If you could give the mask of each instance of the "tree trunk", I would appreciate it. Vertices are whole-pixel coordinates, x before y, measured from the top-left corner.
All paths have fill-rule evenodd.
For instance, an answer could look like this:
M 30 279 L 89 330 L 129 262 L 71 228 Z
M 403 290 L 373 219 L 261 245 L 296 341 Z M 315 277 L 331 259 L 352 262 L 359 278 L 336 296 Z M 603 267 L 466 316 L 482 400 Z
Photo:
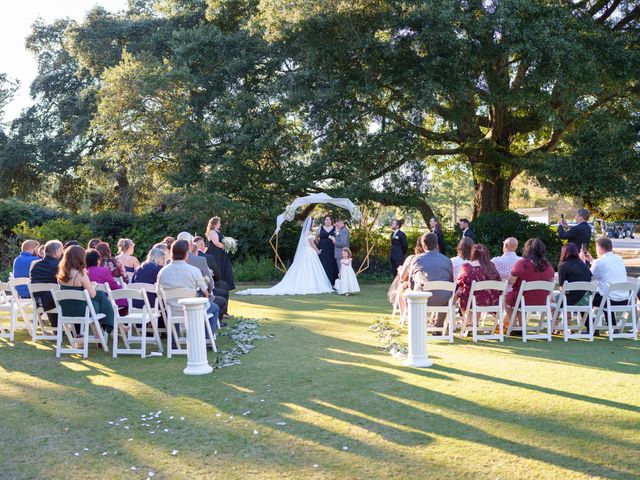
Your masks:
M 480 214 L 505 210 L 509 208 L 509 201 L 512 178 L 505 178 L 501 176 L 500 167 L 491 165 L 491 166 L 476 163 L 472 163 L 472 169 L 474 178 L 473 219 L 477 218 Z M 477 172 L 481 169 L 482 173 L 481 178 Z
M 127 174 L 129 174 L 125 166 L 115 173 L 116 185 L 115 189 L 118 200 L 118 208 L 123 211 L 130 213 L 134 211 L 135 204 L 134 193 L 129 182 Z

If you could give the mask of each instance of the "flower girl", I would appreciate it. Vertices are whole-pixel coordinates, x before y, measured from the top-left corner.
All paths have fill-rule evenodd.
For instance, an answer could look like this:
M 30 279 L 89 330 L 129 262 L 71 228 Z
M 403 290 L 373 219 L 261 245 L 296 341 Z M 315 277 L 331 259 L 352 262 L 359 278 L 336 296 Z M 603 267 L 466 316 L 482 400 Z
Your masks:
M 347 248 L 342 248 L 342 257 L 340 261 L 340 269 L 339 278 L 336 282 L 336 289 L 339 294 L 344 294 L 348 295 L 351 293 L 355 293 L 360 292 L 360 290 L 356 276 L 352 266 L 352 252 Z

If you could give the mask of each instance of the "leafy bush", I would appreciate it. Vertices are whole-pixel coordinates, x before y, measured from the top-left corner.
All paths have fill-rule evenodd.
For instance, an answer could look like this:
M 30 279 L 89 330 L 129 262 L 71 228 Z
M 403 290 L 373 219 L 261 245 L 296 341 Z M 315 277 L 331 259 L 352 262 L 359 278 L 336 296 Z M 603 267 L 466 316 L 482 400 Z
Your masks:
M 40 225 L 50 220 L 57 218 L 66 216 L 64 213 L 55 211 L 51 209 L 38 205 L 25 203 L 16 199 L 0 199 L 0 233 L 4 235 L 9 235 L 15 226 L 19 223 L 25 222 L 29 225 Z
M 15 236 L 2 236 L 0 239 L 0 280 L 7 281 L 9 277 L 9 274 L 12 270 L 13 259 L 20 253 L 20 244 Z
M 91 229 L 86 225 L 72 222 L 67 219 L 50 220 L 41 225 L 35 226 L 29 226 L 26 221 L 20 223 L 14 227 L 13 232 L 18 238 L 19 242 L 26 239 L 34 239 L 43 242 L 54 239 L 64 242 L 71 240 L 76 240 L 82 245 L 86 244 L 92 235 Z
M 136 249 L 135 254 L 139 257 L 145 257 L 152 245 L 159 242 L 166 236 L 176 236 L 182 231 L 188 231 L 193 234 L 197 232 L 202 234 L 204 226 L 186 214 L 170 213 L 149 213 L 137 216 L 129 229 L 122 231 L 118 238 L 131 238 L 136 244 Z
M 264 258 L 258 258 L 254 256 L 247 256 L 243 262 L 239 263 L 234 263 L 233 267 L 234 271 L 234 277 L 236 281 L 245 282 L 265 282 L 278 281 L 283 277 L 284 273 L 276 269 L 272 259 Z
M 562 246 L 562 241 L 557 235 L 557 231 L 545 224 L 528 220 L 525 216 L 513 211 L 507 210 L 499 212 L 483 214 L 473 221 L 470 226 L 474 233 L 477 243 L 481 243 L 488 247 L 493 257 L 502 254 L 502 243 L 505 238 L 512 236 L 518 239 L 519 243 L 518 255 L 520 254 L 527 239 L 538 237 L 543 241 L 546 247 L 548 260 L 556 267 Z
M 89 220 L 89 224 L 94 236 L 108 242 L 114 242 L 121 238 L 123 233 L 131 228 L 135 222 L 135 218 L 134 214 L 130 213 L 111 210 L 107 210 L 96 213 Z

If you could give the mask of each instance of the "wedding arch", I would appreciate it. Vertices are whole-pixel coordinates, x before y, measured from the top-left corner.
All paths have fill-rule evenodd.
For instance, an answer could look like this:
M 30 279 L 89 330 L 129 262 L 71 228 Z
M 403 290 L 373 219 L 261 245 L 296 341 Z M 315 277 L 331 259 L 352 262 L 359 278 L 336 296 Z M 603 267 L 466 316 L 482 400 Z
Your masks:
M 286 271 L 286 266 L 279 255 L 278 246 L 278 235 L 282 225 L 286 221 L 292 221 L 295 217 L 296 210 L 300 207 L 313 204 L 330 204 L 340 207 L 349 211 L 352 222 L 359 223 L 364 231 L 365 255 L 363 261 L 355 274 L 359 274 L 363 271 L 369 268 L 369 258 L 373 248 L 373 242 L 370 241 L 371 237 L 370 230 L 371 226 L 366 222 L 366 208 L 364 216 L 360 208 L 347 198 L 334 198 L 324 193 L 319 193 L 297 198 L 285 208 L 284 212 L 277 216 L 276 221 L 276 228 L 269 242 L 274 252 L 275 258 L 274 263 L 276 268 L 282 271 Z

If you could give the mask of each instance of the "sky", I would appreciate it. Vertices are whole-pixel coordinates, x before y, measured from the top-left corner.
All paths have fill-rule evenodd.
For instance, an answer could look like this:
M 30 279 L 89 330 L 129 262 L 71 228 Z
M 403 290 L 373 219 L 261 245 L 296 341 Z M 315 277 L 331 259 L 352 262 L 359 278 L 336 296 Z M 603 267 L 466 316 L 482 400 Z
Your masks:
M 98 4 L 111 11 L 118 11 L 127 8 L 127 0 L 20 0 L 15 2 L 7 2 L 0 17 L 0 73 L 6 73 L 10 78 L 18 79 L 21 83 L 20 89 L 13 100 L 5 109 L 4 121 L 7 122 L 17 117 L 21 110 L 31 104 L 28 87 L 37 74 L 36 62 L 30 53 L 26 50 L 24 45 L 26 36 L 31 32 L 31 26 L 38 17 L 50 22 L 58 18 L 68 17 L 80 21 L 88 11 Z

